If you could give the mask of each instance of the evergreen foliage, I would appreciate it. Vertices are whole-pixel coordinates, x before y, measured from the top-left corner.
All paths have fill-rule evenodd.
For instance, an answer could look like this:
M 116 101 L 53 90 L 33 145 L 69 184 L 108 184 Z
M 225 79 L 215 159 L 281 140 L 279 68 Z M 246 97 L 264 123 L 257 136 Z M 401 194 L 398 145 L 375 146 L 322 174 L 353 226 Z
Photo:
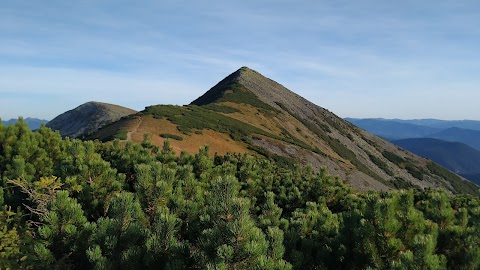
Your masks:
M 213 110 L 209 110 L 208 107 L 203 107 L 192 105 L 187 106 L 157 105 L 155 106 L 150 106 L 145 109 L 144 113 L 148 114 L 160 119 L 165 118 L 177 125 L 179 130 L 180 131 L 186 134 L 190 134 L 194 129 L 198 130 L 209 129 L 228 134 L 236 141 L 246 140 L 250 134 L 256 133 L 257 134 L 272 135 L 260 129 L 248 124 L 222 114 Z
M 422 190 L 414 189 L 386 192 L 357 193 L 337 178 L 329 176 L 325 170 L 315 171 L 310 167 L 285 166 L 268 159 L 236 154 L 210 155 L 208 147 L 202 147 L 195 156 L 183 152 L 177 155 L 166 140 L 162 150 L 153 146 L 147 134 L 142 144 L 121 144 L 118 140 L 108 144 L 98 142 L 62 139 L 60 135 L 44 127 L 32 133 L 21 120 L 14 125 L 0 127 L 0 269 L 478 269 L 480 265 L 480 198 L 469 195 L 451 195 L 442 190 Z M 391 161 L 408 162 L 387 152 L 383 155 Z

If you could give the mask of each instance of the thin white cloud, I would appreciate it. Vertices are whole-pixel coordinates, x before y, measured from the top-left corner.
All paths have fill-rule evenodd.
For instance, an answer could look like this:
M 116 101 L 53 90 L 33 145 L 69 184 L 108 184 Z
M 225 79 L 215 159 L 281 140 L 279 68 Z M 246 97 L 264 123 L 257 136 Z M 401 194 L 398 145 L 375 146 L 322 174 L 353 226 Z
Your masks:
M 462 105 L 454 113 L 472 115 L 472 97 L 479 97 L 473 90 L 478 83 L 480 28 L 477 27 L 479 6 L 476 1 L 406 1 L 395 3 L 376 0 L 356 1 L 244 1 L 238 2 L 212 1 L 207 5 L 203 2 L 171 1 L 134 3 L 128 1 L 122 4 L 104 1 L 46 2 L 19 1 L 2 3 L 0 14 L 0 95 L 9 95 L 13 92 L 50 94 L 62 101 L 56 103 L 62 105 L 79 105 L 77 100 L 107 99 L 125 106 L 125 99 L 138 108 L 153 103 L 187 103 L 200 95 L 224 76 L 245 65 L 255 69 L 306 97 L 343 115 L 355 116 L 354 112 L 379 116 L 391 113 L 399 116 L 430 111 L 442 115 L 440 103 L 452 100 Z M 417 102 L 421 93 L 429 95 L 434 92 L 439 96 L 423 108 Z M 408 111 L 392 103 L 392 96 L 398 98 L 397 103 L 410 102 Z M 25 108 L 8 108 L 9 113 L 16 115 Z M 4 114 L 7 107 L 2 106 L 0 117 Z M 455 97 L 449 89 L 459 92 Z M 138 97 L 131 98 L 132 90 Z M 471 118 L 480 118 L 479 112 Z

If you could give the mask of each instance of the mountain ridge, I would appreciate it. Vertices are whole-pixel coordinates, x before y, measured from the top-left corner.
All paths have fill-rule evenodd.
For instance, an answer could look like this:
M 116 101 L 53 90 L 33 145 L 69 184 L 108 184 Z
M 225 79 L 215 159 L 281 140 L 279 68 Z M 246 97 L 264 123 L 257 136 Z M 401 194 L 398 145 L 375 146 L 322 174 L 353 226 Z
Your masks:
M 416 154 L 430 159 L 450 170 L 472 181 L 477 181 L 477 175 L 480 175 L 480 151 L 477 150 L 465 144 L 457 142 L 452 142 L 431 138 L 412 138 L 410 139 L 394 140 L 393 143 Z
M 407 122 L 401 122 L 393 120 L 378 118 L 356 119 L 358 118 L 344 118 L 344 119 L 357 126 L 378 136 L 392 140 L 398 139 L 413 138 L 418 138 L 427 136 L 441 131 L 441 129 L 425 126 L 420 125 Z
M 34 130 L 39 129 L 42 124 L 46 124 L 50 121 L 43 119 L 29 117 L 25 117 L 27 118 L 22 118 L 24 122 L 28 124 L 29 129 Z M 2 119 L 2 123 L 5 125 L 14 124 L 18 121 L 18 118 L 11 118 L 11 119 L 4 121 Z
M 442 173 L 441 167 L 402 149 L 345 121 L 329 111 L 309 101 L 274 81 L 247 67 L 243 67 L 226 77 L 187 106 L 153 105 L 134 115 L 129 116 L 102 129 L 90 137 L 102 140 L 124 139 L 129 132 L 133 141 L 142 142 L 144 133 L 149 133 L 151 142 L 160 146 L 167 137 L 175 149 L 197 149 L 204 144 L 215 145 L 212 149 L 221 153 L 232 151 L 262 155 L 282 161 L 310 165 L 317 169 L 325 167 L 330 174 L 340 177 L 353 186 L 361 190 L 387 190 L 402 187 L 416 186 L 422 188 L 443 187 L 454 192 L 463 191 L 477 193 L 476 186 L 452 173 Z M 138 127 L 138 118 L 144 119 Z M 131 131 L 136 127 L 136 132 Z
M 456 127 L 464 129 L 479 130 L 480 132 L 480 120 L 446 120 L 436 119 L 430 118 L 432 119 L 415 119 L 409 120 L 395 119 L 392 120 L 405 123 L 410 123 L 425 126 L 436 128 L 445 129 L 453 127 Z
M 480 128 L 480 121 L 472 120 L 445 120 L 431 119 L 409 120 L 394 119 L 374 118 L 346 118 L 344 119 L 378 136 L 380 136 L 389 140 L 394 140 L 414 138 L 433 138 L 453 142 L 458 142 L 466 144 L 480 151 L 480 130 L 476 130 L 475 128 Z M 465 128 L 465 126 L 471 127 L 473 129 Z
M 433 134 L 429 135 L 429 137 L 443 140 L 453 142 L 460 142 L 468 145 L 480 151 L 480 131 L 467 129 L 456 127 L 451 127 Z

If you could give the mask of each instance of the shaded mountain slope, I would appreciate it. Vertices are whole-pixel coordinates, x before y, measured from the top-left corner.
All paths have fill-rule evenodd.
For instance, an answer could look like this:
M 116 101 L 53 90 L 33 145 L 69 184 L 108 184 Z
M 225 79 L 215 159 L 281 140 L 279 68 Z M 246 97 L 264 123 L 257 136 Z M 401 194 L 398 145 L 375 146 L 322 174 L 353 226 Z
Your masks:
M 475 175 L 480 175 L 480 151 L 477 150 L 465 144 L 456 142 L 449 142 L 437 139 L 427 138 L 411 138 L 413 139 L 394 140 L 393 143 L 418 155 L 428 158 L 450 170 L 456 173 L 464 176 L 472 181 L 476 180 Z M 475 176 L 471 179 L 469 177 L 471 176 Z
M 105 103 L 91 101 L 83 104 L 56 117 L 47 124 L 47 126 L 54 130 L 58 130 L 63 137 L 79 137 L 96 131 L 100 128 L 116 121 L 123 117 L 124 117 L 137 112 L 131 109 L 116 105 Z
M 365 119 L 351 118 L 346 118 L 344 119 L 374 134 L 391 140 L 395 140 L 413 138 L 433 138 L 453 142 L 460 142 L 468 145 L 480 151 L 480 130 L 475 130 L 480 127 L 480 121 L 470 120 L 441 120 L 431 119 L 409 120 L 394 119 L 372 118 Z
M 367 131 L 379 136 L 389 139 L 395 139 L 416 138 L 425 137 L 431 134 L 441 131 L 441 129 L 409 123 L 399 122 L 395 120 L 381 119 L 367 119 L 345 118 L 349 122 Z
M 441 129 L 446 129 L 454 127 L 465 129 L 478 130 L 480 131 L 480 121 L 476 120 L 450 120 L 428 119 L 418 119 L 408 120 L 394 119 L 390 120 L 403 123 L 407 123 L 414 124 L 429 127 Z
M 147 107 L 145 110 L 104 128 L 91 137 L 106 140 L 118 138 L 124 141 L 129 133 L 133 141 L 140 142 L 145 131 L 150 131 L 151 140 L 159 144 L 168 137 L 173 146 L 182 149 L 181 144 L 187 144 L 194 149 L 202 146 L 206 139 L 200 139 L 208 136 L 208 145 L 215 141 L 220 154 L 224 153 L 228 147 L 235 147 L 234 152 L 247 152 L 266 156 L 291 166 L 295 163 L 308 164 L 315 168 L 326 167 L 330 174 L 340 177 L 359 190 L 387 190 L 395 188 L 415 186 L 420 187 L 442 187 L 455 192 L 477 193 L 476 186 L 432 162 L 406 151 L 343 120 L 327 110 L 312 103 L 275 82 L 248 68 L 243 67 L 225 78 L 200 97 L 187 106 L 175 106 L 159 105 Z M 138 118 L 150 120 L 149 125 L 132 132 Z
M 453 127 L 428 136 L 428 137 L 454 142 L 460 142 L 468 145 L 480 151 L 480 131 Z

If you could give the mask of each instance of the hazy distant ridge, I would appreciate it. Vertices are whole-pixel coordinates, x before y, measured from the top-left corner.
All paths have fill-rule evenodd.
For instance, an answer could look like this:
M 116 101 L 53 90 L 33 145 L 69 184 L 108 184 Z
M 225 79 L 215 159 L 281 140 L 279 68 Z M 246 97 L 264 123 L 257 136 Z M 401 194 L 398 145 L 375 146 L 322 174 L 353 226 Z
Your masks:
M 382 118 L 374 119 L 366 119 L 344 118 L 353 124 L 374 134 L 385 138 L 392 139 L 415 138 L 424 137 L 441 131 L 441 129 L 407 122 L 401 122 L 394 120 L 380 119 Z
M 46 124 L 50 121 L 47 120 L 35 118 L 28 117 L 23 119 L 23 121 L 27 123 L 30 129 L 33 130 L 40 128 L 41 124 Z M 12 118 L 12 119 L 4 121 L 2 119 L 2 123 L 5 125 L 14 124 L 19 120 L 15 118 Z
M 480 129 L 480 121 L 470 120 L 452 120 L 424 119 L 415 120 L 385 119 L 380 118 L 366 119 L 346 118 L 346 120 L 368 131 L 385 138 L 415 154 L 428 158 L 476 183 L 480 183 Z
M 413 138 L 433 138 L 453 142 L 461 142 L 480 151 L 480 121 L 472 120 L 445 120 L 431 119 L 409 120 L 394 119 L 372 118 L 367 119 L 349 118 L 344 119 L 371 133 L 391 140 L 395 140 Z
M 416 154 L 430 159 L 456 173 L 478 183 L 476 175 L 480 175 L 480 151 L 477 150 L 465 144 L 457 142 L 450 142 L 437 139 L 427 138 L 414 138 L 410 139 L 406 139 L 391 141 L 395 144 L 403 148 Z

